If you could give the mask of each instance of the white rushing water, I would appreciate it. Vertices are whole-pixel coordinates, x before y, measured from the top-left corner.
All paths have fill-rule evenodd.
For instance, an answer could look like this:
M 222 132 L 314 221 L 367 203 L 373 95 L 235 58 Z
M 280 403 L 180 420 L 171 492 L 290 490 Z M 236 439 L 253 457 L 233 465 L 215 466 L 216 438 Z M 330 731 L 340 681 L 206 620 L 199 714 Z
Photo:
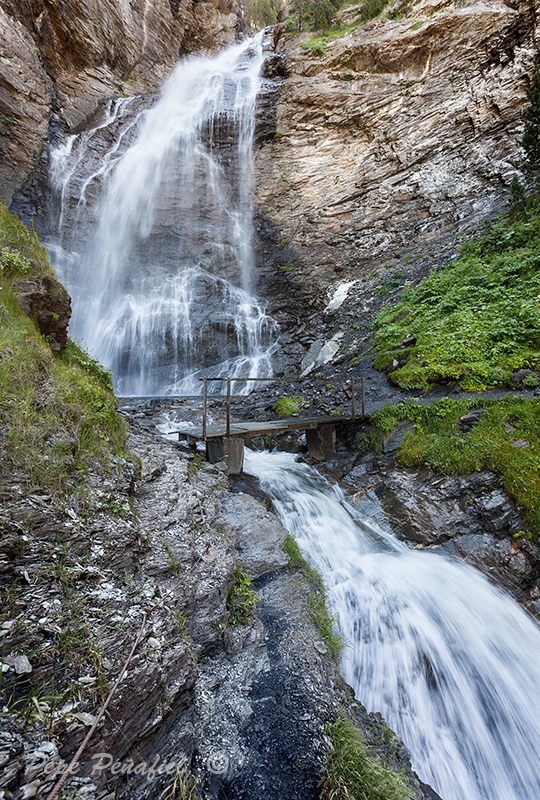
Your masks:
M 400 734 L 412 754 L 413 766 L 422 779 L 438 791 L 444 800 L 537 800 L 540 796 L 540 630 L 513 600 L 497 589 L 472 567 L 435 554 L 411 550 L 386 532 L 358 516 L 337 486 L 332 487 L 313 468 L 295 461 L 294 455 L 283 453 L 254 453 L 246 450 L 245 470 L 259 479 L 262 487 L 272 498 L 283 523 L 325 580 L 332 612 L 347 644 L 342 663 L 342 672 L 367 710 L 380 711 L 394 730 Z
M 55 234 L 49 238 L 50 253 L 73 298 L 72 332 L 113 373 L 118 394 L 188 394 L 200 392 L 199 375 L 270 376 L 270 357 L 277 335 L 277 326 L 253 295 L 253 224 L 252 177 L 255 106 L 263 57 L 261 35 L 235 46 L 213 58 L 193 58 L 180 63 L 166 83 L 158 99 L 148 108 L 141 97 L 108 101 L 87 131 L 71 136 L 51 153 L 50 173 L 56 209 Z

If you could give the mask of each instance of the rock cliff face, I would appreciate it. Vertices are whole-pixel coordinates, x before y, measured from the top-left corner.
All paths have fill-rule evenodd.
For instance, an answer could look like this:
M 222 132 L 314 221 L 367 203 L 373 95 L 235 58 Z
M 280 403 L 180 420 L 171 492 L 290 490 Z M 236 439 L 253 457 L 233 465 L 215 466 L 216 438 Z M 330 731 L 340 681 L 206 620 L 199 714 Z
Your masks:
M 116 94 L 132 94 L 158 88 L 176 61 L 184 54 L 200 50 L 212 51 L 232 42 L 242 26 L 239 10 L 235 0 L 140 0 L 116 2 L 109 0 L 83 0 L 77 3 L 65 3 L 60 0 L 0 0 L 0 147 L 2 155 L 0 170 L 0 199 L 8 201 L 24 176 L 30 171 L 40 152 L 40 142 L 46 137 L 52 111 L 69 127 L 80 125 L 101 99 Z
M 536 14 L 534 4 L 490 2 L 454 3 L 429 1 L 416 3 L 401 21 L 381 18 L 354 28 L 340 38 L 308 38 L 307 34 L 281 37 L 276 48 L 289 79 L 275 78 L 280 90 L 275 121 L 276 134 L 260 147 L 257 164 L 258 199 L 262 218 L 274 227 L 275 241 L 290 254 L 291 264 L 308 269 L 310 283 L 328 284 L 339 272 L 354 277 L 373 266 L 414 253 L 433 253 L 458 232 L 498 212 L 508 199 L 510 183 L 521 162 L 521 118 L 527 102 L 525 93 L 536 47 Z M 344 22 L 352 26 L 358 6 L 345 14 Z M 274 261 L 286 264 L 275 252 Z

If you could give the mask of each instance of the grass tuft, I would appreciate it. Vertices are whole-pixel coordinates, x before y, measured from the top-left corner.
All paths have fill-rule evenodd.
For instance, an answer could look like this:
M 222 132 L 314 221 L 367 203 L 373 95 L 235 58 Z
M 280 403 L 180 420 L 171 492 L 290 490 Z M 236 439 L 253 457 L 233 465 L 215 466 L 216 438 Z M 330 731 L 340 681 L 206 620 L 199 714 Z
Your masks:
M 328 757 L 322 787 L 321 800 L 411 800 L 411 793 L 400 774 L 392 770 L 369 755 L 361 734 L 357 727 L 346 716 L 341 716 L 336 723 L 327 724 L 326 731 L 333 741 L 333 748 Z
M 300 569 L 307 581 L 312 585 L 315 592 L 308 597 L 308 607 L 312 618 L 316 625 L 332 656 L 337 660 L 343 648 L 343 644 L 340 636 L 334 632 L 334 621 L 328 611 L 326 603 L 326 592 L 322 578 L 318 571 L 309 565 L 296 541 L 292 536 L 288 534 L 282 547 L 289 557 L 289 568 L 294 569 Z
M 228 595 L 227 602 L 227 609 L 229 612 L 229 622 L 232 626 L 238 624 L 247 625 L 251 620 L 257 600 L 257 593 L 254 591 L 251 580 L 240 564 L 236 565 L 235 578 L 233 586 Z
M 288 417 L 295 413 L 299 412 L 300 408 L 304 405 L 304 398 L 300 397 L 283 397 L 275 401 L 273 408 L 279 419 L 281 419 Z

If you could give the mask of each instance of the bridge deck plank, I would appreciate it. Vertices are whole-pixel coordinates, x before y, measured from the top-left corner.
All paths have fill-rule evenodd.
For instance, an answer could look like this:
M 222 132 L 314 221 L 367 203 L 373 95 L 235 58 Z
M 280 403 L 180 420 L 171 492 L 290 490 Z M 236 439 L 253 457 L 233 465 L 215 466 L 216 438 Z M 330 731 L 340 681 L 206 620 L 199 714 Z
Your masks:
M 289 431 L 311 429 L 330 424 L 336 425 L 352 421 L 352 416 L 326 416 L 303 418 L 289 418 L 282 420 L 234 423 L 230 423 L 230 437 L 246 437 Z M 202 426 L 178 429 L 178 436 L 190 440 L 202 440 Z M 208 425 L 206 431 L 206 439 L 225 437 L 226 433 L 226 427 L 223 423 L 218 425 Z M 361 417 L 357 415 L 354 419 L 360 421 Z

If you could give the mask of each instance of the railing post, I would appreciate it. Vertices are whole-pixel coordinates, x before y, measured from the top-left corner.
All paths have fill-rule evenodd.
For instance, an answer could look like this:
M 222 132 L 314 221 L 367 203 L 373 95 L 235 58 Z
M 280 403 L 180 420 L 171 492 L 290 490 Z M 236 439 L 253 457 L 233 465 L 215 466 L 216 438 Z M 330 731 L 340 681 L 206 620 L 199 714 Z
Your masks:
M 203 379 L 203 408 L 202 431 L 202 440 L 206 441 L 207 416 L 207 380 L 206 375 Z
M 365 416 L 365 382 L 363 377 L 362 376 L 361 383 L 361 398 L 362 414 L 362 418 L 366 417 Z
M 351 376 L 351 403 L 352 419 L 354 422 L 355 418 L 355 380 L 353 376 Z
M 227 390 L 226 413 L 226 436 L 229 437 L 230 435 L 230 413 L 231 391 L 231 378 L 227 377 Z

